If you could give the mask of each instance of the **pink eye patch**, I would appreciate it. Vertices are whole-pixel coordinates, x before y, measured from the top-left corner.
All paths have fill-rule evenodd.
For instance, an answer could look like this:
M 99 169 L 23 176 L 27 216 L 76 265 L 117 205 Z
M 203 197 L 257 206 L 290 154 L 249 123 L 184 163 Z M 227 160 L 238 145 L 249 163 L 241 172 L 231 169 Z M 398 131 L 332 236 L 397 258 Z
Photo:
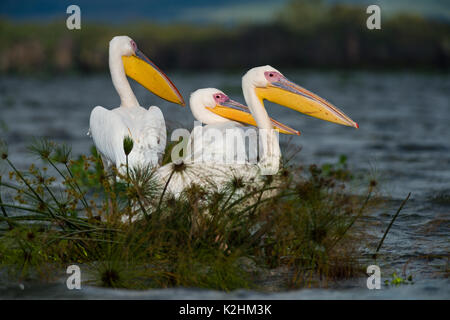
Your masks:
M 225 102 L 229 100 L 229 97 L 226 95 L 222 93 L 217 93 L 213 95 L 214 99 L 216 102 L 217 103 L 221 103 Z
M 274 71 L 266 71 L 265 73 L 264 71 L 265 78 L 270 82 L 274 82 L 279 81 L 282 77 L 283 76 L 279 73 Z

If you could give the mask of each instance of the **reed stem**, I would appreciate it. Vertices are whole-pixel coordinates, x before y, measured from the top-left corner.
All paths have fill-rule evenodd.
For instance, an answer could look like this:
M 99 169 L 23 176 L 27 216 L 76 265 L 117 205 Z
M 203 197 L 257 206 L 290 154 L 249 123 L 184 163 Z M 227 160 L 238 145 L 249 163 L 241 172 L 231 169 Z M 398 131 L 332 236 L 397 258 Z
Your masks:
M 411 193 L 410 191 L 407 196 L 402 202 L 396 213 L 393 217 L 384 234 L 377 247 L 375 254 L 373 256 L 375 260 L 376 258 L 376 257 L 387 235 L 394 222 L 395 221 L 406 202 L 409 200 Z

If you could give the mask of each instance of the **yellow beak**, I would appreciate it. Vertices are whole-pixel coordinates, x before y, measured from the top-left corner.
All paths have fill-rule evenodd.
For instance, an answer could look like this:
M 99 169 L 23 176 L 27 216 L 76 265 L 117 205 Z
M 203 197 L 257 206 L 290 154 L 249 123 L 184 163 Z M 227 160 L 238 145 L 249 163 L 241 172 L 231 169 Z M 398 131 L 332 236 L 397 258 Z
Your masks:
M 231 99 L 227 101 L 217 105 L 214 108 L 206 107 L 208 110 L 222 117 L 235 121 L 246 124 L 251 125 L 256 127 L 257 125 L 255 120 L 247 107 Z M 274 128 L 275 129 L 284 134 L 300 135 L 300 132 L 289 127 L 273 119 L 270 119 Z
M 136 54 L 131 56 L 122 56 L 125 71 L 128 76 L 136 81 L 153 93 L 161 98 L 173 103 L 179 104 L 183 106 L 186 105 L 183 98 L 176 87 L 164 73 L 140 51 L 136 49 Z
M 277 81 L 272 83 L 267 87 L 263 88 L 259 87 L 255 88 L 256 95 L 262 100 L 265 99 L 270 101 L 290 108 L 313 117 L 343 125 L 359 128 L 358 124 L 336 107 L 324 99 L 313 93 L 290 81 L 283 77 Z

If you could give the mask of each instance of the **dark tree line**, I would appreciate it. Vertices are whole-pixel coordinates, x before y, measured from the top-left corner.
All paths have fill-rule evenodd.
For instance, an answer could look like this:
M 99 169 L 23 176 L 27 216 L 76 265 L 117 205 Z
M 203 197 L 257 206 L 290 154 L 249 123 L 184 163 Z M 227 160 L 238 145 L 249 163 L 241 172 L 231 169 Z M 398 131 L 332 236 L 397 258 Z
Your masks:
M 318 2 L 298 0 L 292 2 L 268 24 L 227 27 L 218 25 L 157 25 L 143 22 L 135 25 L 105 25 L 84 23 L 81 31 L 70 31 L 65 28 L 65 22 L 58 21 L 47 24 L 22 24 L 0 21 L 0 70 L 7 72 L 63 71 L 94 72 L 107 70 L 108 41 L 115 35 L 127 34 L 136 40 L 141 50 L 164 69 L 197 70 L 240 70 L 257 65 L 271 64 L 281 68 L 301 68 L 305 67 L 328 68 L 430 68 L 447 70 L 450 64 L 450 24 L 409 14 L 400 14 L 382 19 L 382 30 L 367 30 L 366 25 L 367 14 L 364 7 L 341 5 L 328 6 Z

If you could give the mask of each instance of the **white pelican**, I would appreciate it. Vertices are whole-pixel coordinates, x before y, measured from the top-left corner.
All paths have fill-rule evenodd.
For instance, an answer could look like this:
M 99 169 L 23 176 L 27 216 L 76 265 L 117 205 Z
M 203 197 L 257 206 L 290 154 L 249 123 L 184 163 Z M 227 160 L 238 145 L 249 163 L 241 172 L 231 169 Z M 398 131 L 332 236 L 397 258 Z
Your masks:
M 273 124 L 263 104 L 263 100 L 268 100 L 320 119 L 348 126 L 358 128 L 357 124 L 335 106 L 311 92 L 290 81 L 277 70 L 269 65 L 251 69 L 242 77 L 242 87 L 245 100 L 254 119 L 260 131 L 265 132 L 266 146 L 257 164 L 235 164 L 209 163 L 205 162 L 197 163 L 168 164 L 159 168 L 157 172 L 167 187 L 167 190 L 175 195 L 179 195 L 184 189 L 195 183 L 206 188 L 210 187 L 220 189 L 234 177 L 241 177 L 245 182 L 257 183 L 263 174 L 276 174 L 273 169 L 277 170 L 281 154 L 276 133 L 273 129 Z M 230 107 L 217 105 L 214 109 L 215 114 L 236 120 L 242 116 L 236 113 Z
M 158 164 L 164 151 L 166 143 L 166 128 L 163 115 L 159 107 L 153 106 L 148 109 L 141 107 L 134 94 L 126 77 L 130 77 L 161 98 L 174 103 L 184 105 L 184 100 L 179 92 L 166 75 L 141 52 L 134 41 L 127 36 L 116 36 L 109 42 L 109 66 L 113 84 L 120 97 L 120 107 L 110 110 L 97 106 L 92 110 L 90 118 L 90 133 L 97 149 L 101 155 L 104 165 L 107 170 L 114 164 L 122 173 L 124 168 L 122 165 L 126 163 L 126 157 L 123 147 L 123 140 L 125 136 L 130 136 L 134 140 L 134 145 L 129 157 L 129 166 L 148 165 L 154 166 Z
M 223 163 L 230 160 L 232 156 L 234 162 L 241 161 L 255 163 L 257 162 L 257 144 L 248 146 L 253 149 L 249 151 L 250 159 L 245 151 L 245 138 L 248 137 L 249 141 L 257 141 L 257 135 L 256 130 L 252 130 L 242 124 L 256 126 L 256 123 L 248 108 L 240 103 L 230 99 L 223 91 L 215 88 L 205 88 L 197 90 L 191 94 L 189 106 L 195 119 L 206 125 L 194 127 L 189 139 L 186 149 L 188 153 L 184 158 L 183 162 L 196 162 L 211 161 Z M 291 134 L 300 135 L 299 132 L 273 119 L 270 119 L 274 128 L 285 134 Z M 238 140 L 229 141 L 233 143 L 226 143 L 224 134 L 228 134 Z M 222 114 L 225 112 L 226 117 L 215 112 L 217 106 Z M 215 139 L 217 134 L 220 135 L 219 139 Z

